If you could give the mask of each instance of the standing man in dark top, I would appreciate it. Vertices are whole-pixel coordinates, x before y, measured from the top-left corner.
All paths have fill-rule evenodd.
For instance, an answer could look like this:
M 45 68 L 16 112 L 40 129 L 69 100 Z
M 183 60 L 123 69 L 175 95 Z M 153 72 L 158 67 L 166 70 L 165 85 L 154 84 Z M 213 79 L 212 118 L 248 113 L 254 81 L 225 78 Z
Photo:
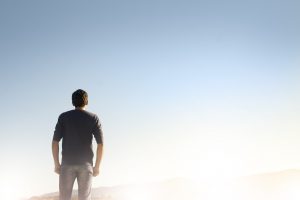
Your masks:
M 99 174 L 100 163 L 102 158 L 103 140 L 101 125 L 97 115 L 85 110 L 85 108 L 88 103 L 88 95 L 84 90 L 78 89 L 72 95 L 72 103 L 76 109 L 62 113 L 59 117 L 54 132 L 52 144 L 52 151 L 55 167 L 55 171 L 59 176 L 59 200 L 71 200 L 74 181 L 77 179 L 78 187 L 78 200 L 91 200 L 91 195 L 92 177 Z M 94 136 L 97 143 L 96 161 L 94 166 L 93 163 L 93 157 L 94 155 L 92 147 L 92 142 Z M 59 157 L 59 143 L 62 138 L 62 161 L 60 165 Z

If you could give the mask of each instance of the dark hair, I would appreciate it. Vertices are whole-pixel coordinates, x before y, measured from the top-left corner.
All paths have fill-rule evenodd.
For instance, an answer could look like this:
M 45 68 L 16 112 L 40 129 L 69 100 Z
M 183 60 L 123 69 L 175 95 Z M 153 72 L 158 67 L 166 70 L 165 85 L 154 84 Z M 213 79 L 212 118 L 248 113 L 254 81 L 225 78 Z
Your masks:
M 88 104 L 88 96 L 87 92 L 81 89 L 79 89 L 74 92 L 73 91 L 72 98 L 72 102 L 73 106 L 78 107 L 82 107 Z

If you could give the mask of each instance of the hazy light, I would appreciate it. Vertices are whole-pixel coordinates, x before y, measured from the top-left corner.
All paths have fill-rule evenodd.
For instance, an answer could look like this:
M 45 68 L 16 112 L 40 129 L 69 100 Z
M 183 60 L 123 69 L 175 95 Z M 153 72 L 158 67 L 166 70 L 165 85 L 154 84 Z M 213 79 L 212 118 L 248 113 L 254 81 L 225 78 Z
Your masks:
M 281 195 L 281 199 L 288 200 L 299 200 L 300 198 L 300 189 L 299 191 L 300 185 L 300 181 L 298 180 L 291 180 L 284 184 L 283 185 L 283 189 Z
M 21 197 L 21 195 L 25 194 L 25 189 L 23 184 L 22 183 L 22 177 L 18 177 L 15 172 L 11 171 L 10 171 L 5 174 L 1 175 L 0 185 L 1 191 L 1 199 L 10 200 L 19 200 Z
M 152 200 L 151 195 L 153 195 L 150 191 L 150 190 L 145 187 L 140 186 L 136 186 L 136 187 L 126 189 L 121 195 L 121 200 Z

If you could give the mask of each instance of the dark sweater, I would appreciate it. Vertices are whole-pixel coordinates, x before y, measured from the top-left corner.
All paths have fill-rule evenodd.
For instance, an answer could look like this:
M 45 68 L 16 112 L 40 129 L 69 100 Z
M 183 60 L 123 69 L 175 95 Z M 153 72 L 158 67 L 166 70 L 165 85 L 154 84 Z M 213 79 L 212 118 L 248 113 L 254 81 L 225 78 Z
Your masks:
M 103 136 L 100 122 L 96 114 L 83 110 L 71 110 L 61 114 L 58 119 L 53 136 L 53 140 L 58 141 L 62 139 L 62 164 L 71 164 L 69 165 L 78 164 L 84 164 L 89 163 L 93 165 L 93 152 L 92 143 L 93 135 L 98 144 L 103 144 Z

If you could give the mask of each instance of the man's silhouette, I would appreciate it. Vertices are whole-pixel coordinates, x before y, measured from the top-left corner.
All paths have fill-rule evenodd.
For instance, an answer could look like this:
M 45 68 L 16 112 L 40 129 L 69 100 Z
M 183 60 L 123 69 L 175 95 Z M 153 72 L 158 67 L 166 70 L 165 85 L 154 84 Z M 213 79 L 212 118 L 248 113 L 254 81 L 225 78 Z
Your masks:
M 99 175 L 99 168 L 102 156 L 103 143 L 103 139 L 100 121 L 99 120 L 96 114 L 86 111 L 85 108 L 88 103 L 88 95 L 84 90 L 78 89 L 72 95 L 72 103 L 75 107 L 75 109 L 62 113 L 59 117 L 54 132 L 52 144 L 52 152 L 55 165 L 55 171 L 59 176 L 59 200 L 71 200 L 73 186 L 75 179 L 77 179 L 78 187 L 78 200 L 91 200 L 91 195 L 92 177 Z M 93 168 L 93 152 L 92 145 L 93 135 L 98 145 L 97 144 L 96 162 Z M 62 160 L 61 165 L 59 159 L 59 142 L 62 138 Z

